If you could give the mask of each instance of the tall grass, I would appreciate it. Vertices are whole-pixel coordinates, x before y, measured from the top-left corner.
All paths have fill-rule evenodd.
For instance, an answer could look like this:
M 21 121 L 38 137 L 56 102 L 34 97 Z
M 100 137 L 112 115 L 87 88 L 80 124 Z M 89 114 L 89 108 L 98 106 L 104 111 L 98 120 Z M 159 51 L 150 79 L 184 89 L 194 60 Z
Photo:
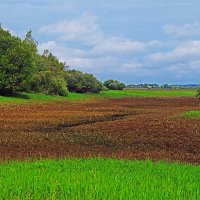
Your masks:
M 200 199 L 200 167 L 198 166 L 176 164 L 160 162 L 156 163 L 148 161 L 130 161 L 106 159 L 97 159 L 78 159 L 60 160 L 56 161 L 51 160 L 31 162 L 20 162 L 2 163 L 0 166 L 0 199 L 50 199 L 54 200 L 67 199 L 74 199 L 78 200 L 88 199 L 95 200 L 103 199 L 107 200 L 112 199 L 128 200 L 141 199 L 145 200 L 154 199 L 186 200 Z

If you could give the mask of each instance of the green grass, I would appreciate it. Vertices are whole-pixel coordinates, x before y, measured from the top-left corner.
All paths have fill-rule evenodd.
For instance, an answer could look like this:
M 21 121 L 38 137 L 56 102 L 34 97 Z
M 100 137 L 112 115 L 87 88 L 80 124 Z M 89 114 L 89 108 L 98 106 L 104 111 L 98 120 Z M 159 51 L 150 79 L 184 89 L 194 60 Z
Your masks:
M 61 101 L 70 100 L 84 100 L 100 98 L 114 98 L 135 97 L 195 97 L 197 91 L 193 90 L 147 90 L 131 89 L 127 89 L 129 90 L 117 91 L 112 90 L 108 91 L 102 91 L 101 93 L 97 94 L 85 94 L 69 93 L 68 97 L 54 96 L 46 95 L 42 94 L 30 93 L 19 93 L 12 97 L 6 97 L 0 96 L 0 102 L 13 103 L 37 102 Z
M 115 98 L 128 97 L 195 97 L 196 93 L 196 91 L 194 90 L 164 90 L 162 89 L 158 90 L 154 90 L 136 89 L 125 89 L 127 90 L 117 91 L 112 90 L 108 91 L 103 91 L 100 95 L 103 97 L 111 97 Z
M 186 200 L 200 199 L 200 166 L 194 166 L 187 164 L 183 165 L 174 163 L 166 163 L 162 162 L 154 163 L 150 161 L 129 161 L 106 159 L 107 160 L 95 158 L 97 159 L 86 159 L 52 160 L 29 162 L 18 162 L 4 163 L 0 164 L 0 199 L 35 199 L 39 200 L 48 199 L 54 200 L 74 199 L 78 200 L 87 199 L 95 200 L 103 199 L 107 200 L 111 199 L 115 200 L 140 199 L 147 200 L 155 199 Z
M 95 98 L 95 95 L 90 94 L 86 94 L 68 93 L 70 94 L 66 97 L 58 96 L 54 96 L 42 94 L 36 93 L 19 93 L 14 96 L 10 97 L 8 97 L 0 96 L 0 103 L 19 103 L 36 102 L 45 102 L 58 101 L 75 100 L 84 100 L 92 98 Z
M 194 110 L 196 111 L 191 111 L 183 113 L 182 117 L 183 116 L 187 118 L 200 118 L 200 110 Z

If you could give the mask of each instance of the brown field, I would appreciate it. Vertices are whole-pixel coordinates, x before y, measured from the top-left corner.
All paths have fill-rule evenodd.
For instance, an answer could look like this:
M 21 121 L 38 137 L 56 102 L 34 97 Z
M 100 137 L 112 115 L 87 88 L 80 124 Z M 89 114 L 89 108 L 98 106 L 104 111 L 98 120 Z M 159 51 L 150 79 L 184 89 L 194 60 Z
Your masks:
M 66 102 L 39 104 L 31 104 L 11 105 L 0 104 L 0 156 L 1 160 L 15 159 L 40 158 L 86 157 L 92 157 L 96 156 L 132 159 L 168 160 L 172 161 L 187 162 L 196 164 L 200 164 L 200 120 L 196 119 L 187 119 L 179 116 L 182 112 L 199 109 L 199 103 L 197 99 L 193 98 L 126 98 L 122 99 L 111 99 L 80 102 Z

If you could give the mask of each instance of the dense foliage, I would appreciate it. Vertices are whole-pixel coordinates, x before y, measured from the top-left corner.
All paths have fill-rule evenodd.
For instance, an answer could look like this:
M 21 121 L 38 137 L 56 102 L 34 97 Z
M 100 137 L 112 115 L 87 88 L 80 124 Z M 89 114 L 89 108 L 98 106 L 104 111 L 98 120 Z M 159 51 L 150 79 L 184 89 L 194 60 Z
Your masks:
M 8 32 L 4 30 L 0 27 L 0 82 L 0 94 L 5 95 L 9 95 L 19 90 L 20 90 L 21 86 L 26 85 L 27 81 L 30 77 L 34 68 L 35 68 L 35 62 L 34 57 L 36 53 L 35 50 L 31 44 L 25 40 L 21 40 L 20 38 L 13 36 Z
M 16 92 L 20 91 L 27 92 L 36 92 L 54 95 L 58 95 L 65 96 L 68 94 L 68 89 L 73 92 L 85 93 L 88 92 L 93 93 L 97 93 L 103 90 L 103 84 L 99 81 L 91 74 L 83 73 L 79 71 L 73 70 L 65 70 L 65 63 L 60 62 L 54 55 L 47 50 L 44 51 L 43 55 L 40 55 L 37 51 L 37 43 L 32 36 L 31 31 L 27 32 L 25 39 L 23 40 L 17 37 L 13 36 L 7 31 L 3 30 L 0 25 L 0 90 L 0 95 L 11 95 Z
M 103 90 L 103 84 L 99 81 L 91 74 L 85 73 L 75 70 L 69 70 L 65 72 L 65 79 L 68 85 L 69 91 L 73 91 L 79 93 L 86 93 L 88 92 L 93 93 L 97 93 Z
M 200 87 L 198 87 L 197 92 L 197 96 L 200 100 Z
M 37 58 L 36 62 L 37 64 L 34 72 L 31 79 L 29 80 L 27 90 L 43 93 L 49 94 L 53 94 L 57 95 L 66 96 L 68 93 L 67 85 L 64 78 L 64 63 L 59 62 L 58 59 L 46 50 L 42 56 L 38 55 L 37 54 Z
M 125 88 L 125 84 L 120 82 L 116 80 L 108 79 L 110 80 L 108 80 L 104 82 L 104 86 L 108 88 L 108 89 L 115 90 L 123 90 Z

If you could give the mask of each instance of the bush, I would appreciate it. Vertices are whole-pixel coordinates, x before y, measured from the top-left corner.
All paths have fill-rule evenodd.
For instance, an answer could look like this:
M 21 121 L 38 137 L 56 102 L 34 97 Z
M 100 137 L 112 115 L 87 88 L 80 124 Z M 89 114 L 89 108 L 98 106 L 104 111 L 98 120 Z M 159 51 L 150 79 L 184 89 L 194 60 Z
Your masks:
M 110 80 L 108 80 L 104 82 L 104 86 L 111 90 L 123 90 L 125 88 L 125 84 L 120 82 L 116 80 L 108 79 Z
M 68 91 L 67 86 L 65 79 L 61 76 L 62 77 L 56 77 L 52 76 L 51 72 L 47 71 L 43 71 L 32 77 L 32 80 L 30 80 L 29 85 L 29 91 L 33 91 L 35 92 L 48 94 L 53 95 L 67 96 L 68 95 Z
M 68 94 L 68 89 L 67 89 L 65 80 L 62 78 L 53 78 L 50 83 L 48 94 L 60 95 L 61 96 L 67 96 Z
M 99 81 L 91 74 L 85 73 L 75 70 L 69 70 L 65 72 L 65 79 L 67 83 L 69 91 L 73 92 L 82 93 L 97 93 L 103 90 L 103 84 Z

